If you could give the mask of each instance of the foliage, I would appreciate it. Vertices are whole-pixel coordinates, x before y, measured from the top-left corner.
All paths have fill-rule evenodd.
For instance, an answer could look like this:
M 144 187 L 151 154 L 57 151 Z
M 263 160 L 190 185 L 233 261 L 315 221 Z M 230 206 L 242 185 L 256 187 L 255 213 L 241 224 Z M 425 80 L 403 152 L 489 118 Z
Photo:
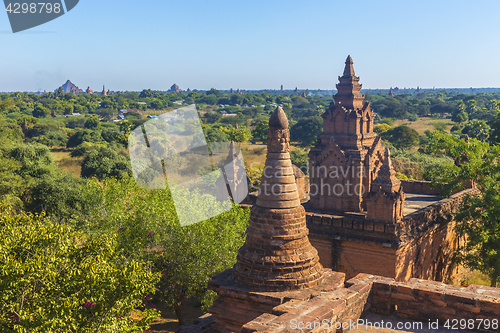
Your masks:
M 459 244 L 458 250 L 453 258 L 467 267 L 480 271 L 489 276 L 491 286 L 496 286 L 500 279 L 500 256 L 498 252 L 500 248 L 500 207 L 498 203 L 500 199 L 500 146 L 491 146 L 476 139 L 471 139 L 467 141 L 442 133 L 437 132 L 432 135 L 432 140 L 427 148 L 429 152 L 438 153 L 445 152 L 453 157 L 457 163 L 450 166 L 445 166 L 433 174 L 433 183 L 439 185 L 446 184 L 443 195 L 449 195 L 457 190 L 464 189 L 469 182 L 473 182 L 477 186 L 478 192 L 468 193 L 462 201 L 459 212 L 454 216 L 457 222 L 456 229 L 458 235 L 464 238 L 463 244 Z
M 45 145 L 49 147 L 58 146 L 65 146 L 68 140 L 68 136 L 60 131 L 52 131 L 54 132 L 49 132 L 44 135 L 39 136 L 28 140 L 28 142 L 33 143 L 37 143 Z
M 411 128 L 405 125 L 401 125 L 396 127 L 381 134 L 382 138 L 386 139 L 398 148 L 411 148 L 419 143 L 419 137 L 418 132 Z
M 98 116 L 96 115 L 92 115 L 91 117 L 86 120 L 84 124 L 84 128 L 91 129 L 95 129 L 99 127 L 100 125 L 100 121 Z
M 158 281 L 160 275 L 152 273 L 147 263 L 126 258 L 117 248 L 116 238 L 104 235 L 94 236 L 75 231 L 69 226 L 51 222 L 42 215 L 38 216 L 16 212 L 2 204 L 0 208 L 0 257 L 4 258 L 0 262 L 0 330 L 16 332 L 142 332 L 157 315 L 156 310 L 148 309 L 141 314 L 143 318 L 140 322 L 133 322 L 129 317 L 133 309 L 141 306 L 144 297 L 149 293 L 154 292 L 154 286 Z
M 392 128 L 389 124 L 385 123 L 381 123 L 374 126 L 374 132 L 380 135 L 392 129 Z
M 180 305 L 183 299 L 192 296 L 207 300 L 207 284 L 212 276 L 232 266 L 236 259 L 237 251 L 244 241 L 244 233 L 248 219 L 248 211 L 235 206 L 230 210 L 206 221 L 185 227 L 181 227 L 177 218 L 176 209 L 169 189 L 152 191 L 139 188 L 131 178 L 120 181 L 111 178 L 105 180 L 102 185 L 92 179 L 84 190 L 84 196 L 94 202 L 81 218 L 86 221 L 89 232 L 101 232 L 105 231 L 118 234 L 119 244 L 129 256 L 140 258 L 147 258 L 155 263 L 155 269 L 163 274 L 159 287 L 168 306 L 175 311 L 181 321 Z M 194 211 L 204 211 L 213 207 L 214 201 L 207 196 L 199 195 L 187 204 Z
M 34 109 L 32 113 L 33 117 L 40 118 L 47 117 L 49 114 L 50 116 L 50 110 L 42 105 L 43 104 L 37 104 Z
M 267 120 L 261 120 L 256 123 L 254 130 L 252 131 L 252 135 L 253 141 L 263 142 L 261 143 L 266 144 L 267 144 L 267 140 L 269 127 L 269 121 Z
M 203 129 L 205 137 L 207 143 L 218 142 L 229 142 L 230 140 L 229 135 L 226 134 L 213 127 L 205 125 L 203 125 Z
M 238 128 L 234 128 L 222 126 L 217 129 L 221 132 L 221 133 L 226 134 L 229 138 L 230 141 L 239 142 L 246 142 L 250 139 L 251 135 L 251 134 L 250 130 L 246 127 L 241 126 Z
M 23 138 L 24 140 L 24 135 L 20 127 L 16 124 L 12 122 L 0 119 L 0 147 L 5 146 L 9 146 L 22 143 Z
M 305 147 L 310 145 L 314 143 L 317 139 L 318 134 L 322 132 L 323 126 L 323 119 L 319 116 L 314 116 L 307 118 L 301 118 L 296 124 L 291 127 L 290 131 L 291 141 L 298 142 L 301 146 Z
M 81 176 L 87 178 L 96 177 L 100 180 L 110 177 L 115 177 L 120 179 L 127 175 L 131 177 L 132 173 L 131 166 L 129 160 L 125 157 L 106 147 L 100 147 L 91 151 L 85 158 L 82 163 Z
M 409 152 L 403 149 L 391 149 L 391 156 L 394 168 L 397 172 L 405 176 L 409 179 L 426 180 L 431 180 L 431 173 L 445 165 L 452 165 L 454 160 L 446 156 L 431 156 L 418 151 L 414 152 Z M 404 179 L 399 177 L 397 178 Z
M 298 148 L 290 152 L 290 156 L 292 163 L 293 164 L 297 166 L 304 174 L 308 175 L 308 171 L 309 167 L 308 163 L 309 159 L 308 156 L 308 152 L 309 151 Z
M 83 129 L 76 132 L 76 133 L 69 137 L 68 141 L 66 145 L 69 148 L 77 147 L 78 146 L 84 142 L 88 142 L 99 143 L 103 141 L 103 139 L 100 131 L 93 130 L 87 129 Z
M 251 165 L 245 164 L 245 171 L 250 183 L 249 186 L 249 192 L 254 192 L 259 190 L 260 183 L 262 178 L 264 167 L 265 166 L 258 163 L 252 163 Z
M 483 120 L 479 120 L 475 119 L 473 120 L 472 120 L 463 127 L 462 133 L 468 135 L 468 136 L 479 140 L 483 142 L 487 140 L 490 134 L 491 127 Z

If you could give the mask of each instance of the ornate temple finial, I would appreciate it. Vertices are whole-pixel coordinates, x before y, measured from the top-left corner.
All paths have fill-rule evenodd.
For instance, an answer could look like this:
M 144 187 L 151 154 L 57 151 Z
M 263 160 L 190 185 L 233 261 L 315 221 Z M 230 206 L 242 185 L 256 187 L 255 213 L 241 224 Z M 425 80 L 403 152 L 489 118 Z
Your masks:
M 378 172 L 377 177 L 372 183 L 372 189 L 376 191 L 379 187 L 383 192 L 389 193 L 399 191 L 401 185 L 401 181 L 395 177 L 396 171 L 394 170 L 390 156 L 390 149 L 386 147 L 384 157 L 383 164 Z
M 385 151 L 383 165 L 388 166 L 390 168 L 392 168 L 392 162 L 390 156 L 390 152 L 389 148 L 386 148 Z
M 289 153 L 290 136 L 288 128 L 288 120 L 286 115 L 282 108 L 278 106 L 275 110 L 271 116 L 269 121 L 268 140 L 267 146 L 268 152 L 268 158 L 270 153 Z
M 270 129 L 271 127 L 279 129 L 288 129 L 289 123 L 288 125 L 288 120 L 286 115 L 282 108 L 278 106 L 270 117 L 269 124 Z
M 353 61 L 350 55 L 348 55 L 348 56 L 345 63 L 345 68 L 343 74 L 343 76 L 355 76 L 355 73 L 353 67 Z

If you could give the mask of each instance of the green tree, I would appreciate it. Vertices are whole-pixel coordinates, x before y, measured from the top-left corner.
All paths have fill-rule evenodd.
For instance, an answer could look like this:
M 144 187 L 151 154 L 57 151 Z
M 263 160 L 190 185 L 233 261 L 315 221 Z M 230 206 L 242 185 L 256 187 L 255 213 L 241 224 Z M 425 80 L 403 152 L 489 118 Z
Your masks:
M 58 146 L 66 146 L 66 144 L 68 140 L 67 135 L 60 131 L 52 131 L 35 138 L 29 140 L 28 142 L 33 143 L 39 143 L 45 145 L 49 147 Z
M 105 235 L 93 236 L 78 232 L 66 225 L 52 222 L 42 215 L 38 216 L 16 212 L 2 204 L 0 208 L 0 250 L 0 286 L 0 332 L 142 332 L 157 315 L 157 311 L 149 309 L 142 312 L 143 319 L 137 323 L 128 318 L 134 309 L 140 307 L 148 293 L 154 292 L 154 285 L 158 282 L 159 274 L 153 274 L 147 263 L 126 258 L 118 249 L 116 239 Z
M 322 132 L 323 126 L 323 121 L 322 117 L 318 116 L 314 116 L 307 118 L 301 118 L 296 124 L 291 127 L 290 132 L 291 140 L 298 143 L 302 146 L 308 146 L 314 143 L 317 139 L 318 134 Z
M 475 138 L 483 142 L 487 140 L 490 134 L 491 129 L 489 125 L 483 120 L 473 119 L 463 127 L 462 133 L 467 135 L 470 137 Z
M 250 139 L 251 135 L 251 134 L 250 130 L 246 127 L 242 126 L 238 128 L 226 127 L 222 126 L 218 128 L 219 131 L 227 135 L 228 136 L 230 141 L 239 142 L 246 142 Z
M 458 123 L 462 123 L 468 121 L 469 117 L 467 113 L 465 111 L 461 111 L 457 113 L 455 113 L 453 114 L 451 120 Z
M 204 123 L 209 124 L 213 124 L 218 122 L 222 117 L 223 116 L 219 113 L 217 112 L 211 113 L 213 112 L 207 112 L 204 114 L 203 121 Z
M 114 177 L 120 179 L 127 175 L 131 177 L 132 173 L 130 162 L 127 158 L 108 148 L 99 147 L 88 154 L 82 162 L 81 177 L 89 178 L 92 177 L 96 177 L 100 180 L 110 177 Z
M 160 110 L 164 108 L 165 106 L 163 101 L 159 99 L 154 99 L 156 100 L 151 101 L 151 106 L 153 109 Z
M 10 146 L 13 145 L 20 144 L 24 138 L 24 135 L 20 127 L 16 124 L 8 120 L 0 119 L 0 147 Z
M 41 104 L 37 103 L 32 113 L 33 116 L 37 118 L 43 118 L 47 116 L 51 113 L 49 109 L 45 107 Z
M 260 120 L 260 121 L 256 123 L 254 130 L 252 132 L 252 136 L 254 141 L 259 141 L 263 143 L 263 144 L 267 144 L 267 140 L 269 127 L 269 121 L 267 120 Z
M 204 103 L 211 105 L 216 105 L 218 100 L 216 95 L 212 94 L 209 94 L 204 97 Z
M 308 175 L 308 170 L 309 168 L 308 163 L 309 159 L 308 156 L 308 152 L 309 151 L 298 148 L 290 152 L 290 156 L 292 163 L 293 164 L 297 166 L 304 174 Z
M 99 108 L 96 112 L 98 115 L 106 121 L 110 121 L 113 119 L 115 112 L 115 110 L 114 109 L 106 108 Z
M 99 116 L 95 115 L 93 115 L 85 121 L 84 128 L 91 129 L 93 130 L 99 128 L 100 126 L 100 121 Z
M 392 128 L 389 124 L 385 123 L 381 123 L 374 126 L 374 132 L 380 135 L 392 129 Z
M 491 119 L 488 123 L 491 129 L 489 140 L 494 144 L 496 143 L 500 143 L 500 113 L 497 113 L 496 116 Z
M 229 135 L 220 131 L 219 130 L 212 127 L 207 126 L 203 125 L 204 135 L 205 133 L 205 138 L 207 143 L 216 142 L 229 142 L 230 140 Z
M 4 100 L 0 100 L 0 113 L 2 113 L 10 109 L 14 104 L 13 100 L 9 98 L 8 98 Z
M 83 129 L 76 132 L 76 133 L 69 137 L 68 141 L 66 145 L 69 148 L 73 148 L 78 146 L 84 142 L 100 143 L 104 140 L 103 139 L 101 135 L 101 132 L 97 130 Z
M 241 105 L 243 103 L 244 97 L 242 95 L 238 94 L 233 94 L 232 96 L 231 94 L 230 101 L 231 105 L 237 105 L 235 104 Z
M 391 130 L 384 132 L 381 136 L 386 139 L 398 148 L 411 148 L 419 143 L 419 137 L 418 132 L 411 128 L 405 125 L 401 125 L 396 127 Z
M 156 270 L 162 274 L 161 280 L 157 287 L 161 292 L 168 307 L 176 313 L 180 323 L 184 323 L 181 305 L 183 300 L 190 297 L 196 297 L 206 306 L 210 305 L 214 297 L 213 293 L 207 291 L 207 284 L 213 276 L 234 265 L 238 249 L 242 246 L 250 211 L 234 206 L 231 210 L 203 222 L 181 227 L 176 213 L 179 202 L 174 203 L 169 189 L 153 191 L 139 188 L 132 178 L 119 181 L 109 177 L 102 184 L 94 180 L 89 180 L 89 185 L 83 189 L 84 196 L 94 202 L 82 218 L 88 221 L 89 231 L 99 233 L 105 231 L 117 233 L 119 242 L 125 253 L 131 257 L 151 260 Z M 217 203 L 208 196 L 189 196 L 193 199 L 185 203 L 193 212 L 202 212 L 210 209 Z
M 445 152 L 455 158 L 456 164 L 444 166 L 436 171 L 433 175 L 432 180 L 435 185 L 443 187 L 442 195 L 449 196 L 455 191 L 465 188 L 468 182 L 473 182 L 479 191 L 466 194 L 463 199 L 458 212 L 455 216 L 457 234 L 464 239 L 459 245 L 454 257 L 457 262 L 465 266 L 481 272 L 489 276 L 491 286 L 496 286 L 500 279 L 500 207 L 498 203 L 500 199 L 500 146 L 491 146 L 474 138 L 466 141 L 441 132 L 433 132 L 431 136 L 431 141 L 426 149 L 430 152 L 437 153 Z

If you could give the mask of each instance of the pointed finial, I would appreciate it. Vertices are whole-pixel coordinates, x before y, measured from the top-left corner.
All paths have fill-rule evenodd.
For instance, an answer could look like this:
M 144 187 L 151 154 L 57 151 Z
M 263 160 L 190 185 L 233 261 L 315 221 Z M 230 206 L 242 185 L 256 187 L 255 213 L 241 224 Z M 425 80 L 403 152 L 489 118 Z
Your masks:
M 269 127 L 271 128 L 284 129 L 288 129 L 288 120 L 286 115 L 282 108 L 278 106 L 273 113 L 270 118 L 269 123 Z
M 390 156 L 390 152 L 389 148 L 386 148 L 385 151 L 383 165 L 391 167 L 392 166 L 392 162 Z
M 345 63 L 345 67 L 344 71 L 343 76 L 354 76 L 355 74 L 353 67 L 353 61 L 350 55 L 348 55 L 348 56 Z

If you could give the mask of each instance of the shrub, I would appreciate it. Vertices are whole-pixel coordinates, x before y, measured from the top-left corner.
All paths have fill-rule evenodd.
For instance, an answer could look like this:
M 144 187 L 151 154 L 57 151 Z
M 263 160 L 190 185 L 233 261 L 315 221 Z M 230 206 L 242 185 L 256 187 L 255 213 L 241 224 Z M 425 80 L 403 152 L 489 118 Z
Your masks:
M 0 204 L 0 257 L 4 258 L 0 262 L 0 331 L 5 332 L 140 332 L 148 328 L 153 318 L 157 316 L 156 310 L 144 310 L 141 321 L 135 322 L 129 318 L 132 311 L 143 303 L 143 297 L 154 291 L 154 285 L 159 281 L 159 275 L 152 273 L 147 263 L 126 258 L 118 251 L 115 238 L 103 235 L 91 236 L 75 231 L 70 226 L 53 223 L 42 215 L 18 214 L 4 204 Z

